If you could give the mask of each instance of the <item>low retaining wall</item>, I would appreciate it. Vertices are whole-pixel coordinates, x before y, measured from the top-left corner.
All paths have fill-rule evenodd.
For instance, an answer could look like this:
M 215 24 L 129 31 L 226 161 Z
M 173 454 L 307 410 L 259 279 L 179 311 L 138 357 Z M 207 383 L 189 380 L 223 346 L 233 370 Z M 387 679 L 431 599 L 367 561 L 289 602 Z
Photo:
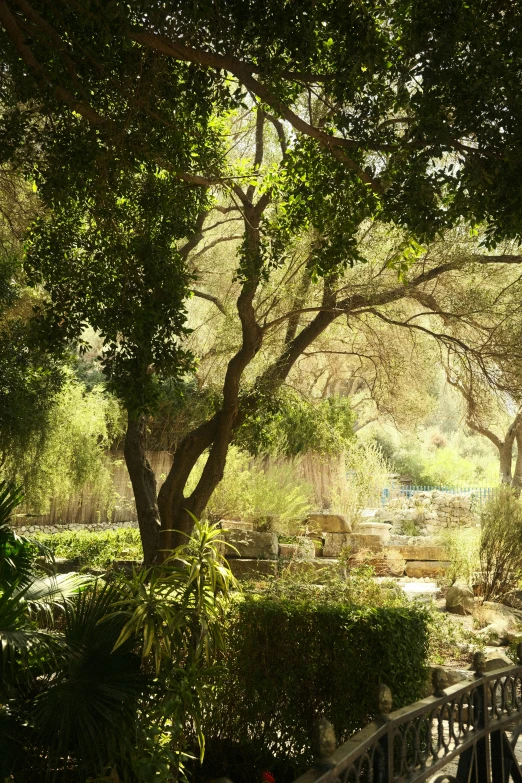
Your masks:
M 391 499 L 386 506 L 376 512 L 375 519 L 384 522 L 390 522 L 397 531 L 403 528 L 404 523 L 414 524 L 422 535 L 432 535 L 456 527 L 472 527 L 477 525 L 479 521 L 478 513 L 474 510 L 473 493 L 454 494 L 442 491 L 435 490 L 415 492 L 411 497 L 403 497 Z

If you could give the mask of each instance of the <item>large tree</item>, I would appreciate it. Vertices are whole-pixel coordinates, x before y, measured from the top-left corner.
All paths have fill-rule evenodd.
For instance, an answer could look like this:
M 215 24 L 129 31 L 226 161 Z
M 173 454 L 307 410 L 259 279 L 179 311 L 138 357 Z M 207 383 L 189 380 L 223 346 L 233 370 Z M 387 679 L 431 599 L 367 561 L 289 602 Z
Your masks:
M 423 240 L 461 218 L 485 222 L 487 243 L 520 235 L 519 144 L 522 110 L 517 99 L 521 59 L 520 14 L 511 5 L 428 2 L 256 4 L 237 2 L 221 4 L 55 3 L 16 1 L 0 3 L 4 63 L 1 153 L 35 179 L 49 214 L 33 229 L 29 259 L 30 272 L 44 281 L 52 296 L 48 314 L 56 341 L 77 336 L 87 321 L 104 337 L 106 374 L 129 410 L 125 453 L 135 493 L 146 559 L 175 542 L 174 530 L 189 532 L 192 514 L 199 516 L 222 475 L 229 443 L 250 412 L 284 383 L 298 359 L 336 319 L 384 307 L 424 288 L 442 275 L 465 266 L 468 258 L 432 262 L 412 239 Z M 226 366 L 217 410 L 180 440 L 173 455 L 173 467 L 159 494 L 145 456 L 145 414 L 154 402 L 159 380 L 177 381 L 190 367 L 184 344 L 186 295 L 216 296 L 193 286 L 198 267 L 190 264 L 212 210 L 240 217 L 241 241 L 234 282 L 241 336 Z M 362 260 L 357 240 L 365 220 L 390 220 L 404 229 L 403 243 L 386 264 L 400 272 L 400 280 L 364 290 L 344 279 L 345 271 Z M 288 263 L 289 248 L 302 241 L 309 243 L 303 262 L 313 286 L 307 307 L 299 291 L 290 309 L 263 311 L 263 287 Z M 268 335 L 285 331 L 274 361 L 251 372 Z M 185 485 L 196 460 L 208 449 L 208 458 L 197 488 L 186 498 Z M 250 116 L 254 140 L 238 155 L 246 120 L 230 121 L 233 108 Z M 475 264 L 519 262 L 517 257 L 479 255 Z

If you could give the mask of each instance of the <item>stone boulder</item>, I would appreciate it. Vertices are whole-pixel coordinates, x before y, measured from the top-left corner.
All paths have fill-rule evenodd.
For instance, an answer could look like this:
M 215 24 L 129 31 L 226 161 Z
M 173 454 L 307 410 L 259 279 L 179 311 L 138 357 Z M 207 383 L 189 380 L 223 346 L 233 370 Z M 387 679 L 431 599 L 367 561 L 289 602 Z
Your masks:
M 305 522 L 310 531 L 321 533 L 351 533 L 352 529 L 351 525 L 347 518 L 343 515 L 338 514 L 320 513 L 309 515 Z
M 468 585 L 456 584 L 449 588 L 446 594 L 446 608 L 448 612 L 460 615 L 469 615 L 473 614 L 474 606 L 474 596 L 473 591 Z
M 323 556 L 326 558 L 334 558 L 338 557 L 345 546 L 352 546 L 352 537 L 349 533 L 329 532 L 325 532 L 324 537 Z
M 305 537 L 298 537 L 295 543 L 287 544 L 279 544 L 279 558 L 286 559 L 312 560 L 315 556 L 315 545 L 312 539 Z
M 485 656 L 485 665 L 484 670 L 487 672 L 505 668 L 513 665 L 513 661 L 504 653 L 499 651 L 498 652 L 490 653 Z M 474 666 L 472 663 L 469 669 L 471 672 L 474 668 Z
M 486 672 L 494 671 L 494 670 L 506 668 L 508 666 L 512 666 L 513 662 L 508 656 L 501 652 L 496 652 L 486 656 Z
M 515 609 L 522 610 L 522 590 L 513 590 L 503 596 L 502 600 L 502 604 Z
M 473 614 L 476 621 L 482 627 L 479 633 L 486 643 L 495 646 L 507 645 L 513 633 L 519 630 L 519 623 L 514 613 L 507 607 L 502 604 L 486 601 L 481 604 L 475 605 Z
M 277 558 L 278 554 L 278 544 L 277 535 L 272 532 L 261 532 L 241 530 L 231 530 L 223 534 L 223 538 L 226 543 L 230 545 L 225 547 L 225 554 L 228 560 L 239 558 L 272 560 Z
M 506 630 L 518 630 L 519 624 L 516 615 L 509 608 L 502 604 L 485 600 L 482 604 L 477 604 L 474 609 L 474 617 L 479 624 L 484 627 L 493 624 L 497 624 L 506 628 Z

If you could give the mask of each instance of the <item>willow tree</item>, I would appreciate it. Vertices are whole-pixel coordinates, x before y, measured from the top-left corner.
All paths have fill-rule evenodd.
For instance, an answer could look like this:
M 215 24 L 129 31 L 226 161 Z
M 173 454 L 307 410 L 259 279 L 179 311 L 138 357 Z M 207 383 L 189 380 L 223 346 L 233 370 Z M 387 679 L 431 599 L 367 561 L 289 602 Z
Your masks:
M 432 0 L 393 3 L 277 2 L 225 4 L 53 3 L 13 0 L 0 4 L 3 61 L 1 154 L 35 180 L 48 215 L 33 228 L 28 263 L 30 274 L 46 283 L 51 299 L 46 315 L 53 340 L 76 339 L 87 322 L 104 337 L 106 375 L 129 411 L 125 454 L 135 493 L 146 559 L 174 543 L 173 530 L 190 531 L 192 514 L 199 516 L 223 472 L 228 446 L 250 411 L 284 382 L 298 358 L 341 314 L 384 305 L 432 281 L 452 267 L 423 263 L 418 243 L 462 218 L 484 222 L 489 246 L 504 237 L 520 238 L 518 183 L 521 107 L 516 98 L 522 53 L 518 9 L 485 2 L 448 4 Z M 235 277 L 239 283 L 236 308 L 242 334 L 224 374 L 221 400 L 215 412 L 178 442 L 172 468 L 158 496 L 145 454 L 145 413 L 153 406 L 158 382 L 167 377 L 176 383 L 191 367 L 185 344 L 185 302 L 191 291 L 212 297 L 195 286 L 189 257 L 201 238 L 211 208 L 221 213 L 237 209 L 243 225 Z M 366 293 L 345 290 L 341 284 L 344 271 L 362 260 L 358 245 L 359 228 L 365 220 L 385 220 L 403 228 L 405 241 L 390 263 L 402 275 L 396 286 Z M 269 321 L 259 316 L 259 299 L 264 284 L 286 261 L 289 247 L 304 236 L 314 236 L 304 265 L 318 296 L 305 318 L 299 305 Z M 252 380 L 248 371 L 269 331 L 287 323 L 286 336 L 276 359 Z M 251 113 L 255 139 L 240 160 L 234 154 L 238 141 L 231 132 L 230 112 Z M 198 486 L 186 497 L 186 481 L 197 459 L 208 450 L 208 457 Z M 278 151 L 267 157 L 267 133 Z M 495 257 L 495 263 L 519 260 Z

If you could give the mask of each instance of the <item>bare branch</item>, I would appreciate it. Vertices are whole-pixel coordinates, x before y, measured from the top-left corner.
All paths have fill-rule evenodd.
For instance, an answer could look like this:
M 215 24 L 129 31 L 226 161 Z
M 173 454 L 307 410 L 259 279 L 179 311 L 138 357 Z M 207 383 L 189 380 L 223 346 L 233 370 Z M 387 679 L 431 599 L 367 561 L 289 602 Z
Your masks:
M 209 294 L 193 289 L 192 288 L 191 293 L 196 297 L 201 298 L 209 301 L 216 305 L 217 308 L 226 316 L 226 311 L 224 306 L 218 298 Z

